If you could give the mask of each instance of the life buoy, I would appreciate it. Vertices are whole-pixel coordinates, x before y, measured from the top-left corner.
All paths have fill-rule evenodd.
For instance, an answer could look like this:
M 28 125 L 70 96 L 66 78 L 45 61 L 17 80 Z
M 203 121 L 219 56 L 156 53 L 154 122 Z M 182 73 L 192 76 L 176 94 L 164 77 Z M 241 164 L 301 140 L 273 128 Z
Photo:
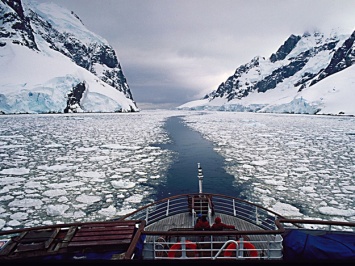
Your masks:
M 249 256 L 247 257 L 258 257 L 258 253 L 255 247 L 252 243 L 245 241 L 243 241 L 243 249 L 247 249 L 246 252 L 249 252 Z M 233 251 L 227 250 L 225 250 L 224 253 L 224 257 L 231 257 Z M 229 244 L 226 249 L 236 249 L 236 244 L 237 243 L 233 242 Z M 238 245 L 240 242 L 241 241 L 238 241 Z
M 174 244 L 170 247 L 170 248 L 168 252 L 168 257 L 172 258 L 176 256 L 176 252 L 181 252 L 181 244 L 182 243 L 178 242 Z M 197 254 L 197 250 L 196 252 L 197 246 L 196 244 L 192 242 L 187 240 L 186 242 L 185 240 L 185 245 L 186 249 L 189 249 L 194 250 L 194 255 L 196 258 Z

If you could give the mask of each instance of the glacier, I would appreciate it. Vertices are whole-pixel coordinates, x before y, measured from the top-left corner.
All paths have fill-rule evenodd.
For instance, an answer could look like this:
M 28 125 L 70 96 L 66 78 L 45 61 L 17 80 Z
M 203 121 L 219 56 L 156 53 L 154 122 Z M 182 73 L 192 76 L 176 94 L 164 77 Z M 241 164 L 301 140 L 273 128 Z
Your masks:
M 75 112 L 132 112 L 140 111 L 133 99 L 132 95 L 115 52 L 105 39 L 89 31 L 75 14 L 53 3 L 38 4 L 29 0 L 1 1 L 1 17 L 13 17 L 9 20 L 0 19 L 1 32 L 0 45 L 0 113 L 6 114 L 17 113 L 52 113 Z M 22 31 L 13 26 L 20 22 L 27 31 Z
M 176 109 L 185 110 L 209 110 L 243 112 L 306 114 L 341 115 L 355 115 L 354 95 L 355 73 L 355 51 L 354 47 L 355 31 L 351 34 L 343 34 L 334 30 L 328 35 L 317 32 L 311 34 L 307 33 L 297 38 L 293 35 L 268 59 L 264 57 L 257 56 L 248 63 L 237 68 L 234 75 L 230 77 L 215 90 L 202 99 L 193 101 L 181 105 Z

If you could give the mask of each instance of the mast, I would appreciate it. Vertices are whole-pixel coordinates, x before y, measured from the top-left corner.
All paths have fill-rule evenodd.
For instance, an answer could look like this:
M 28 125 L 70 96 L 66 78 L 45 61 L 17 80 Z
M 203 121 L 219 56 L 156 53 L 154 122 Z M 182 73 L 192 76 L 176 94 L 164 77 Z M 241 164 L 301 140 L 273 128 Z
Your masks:
M 200 163 L 198 163 L 198 172 L 199 188 L 199 192 L 201 195 L 202 191 L 202 184 L 203 178 L 202 169 L 200 165 Z

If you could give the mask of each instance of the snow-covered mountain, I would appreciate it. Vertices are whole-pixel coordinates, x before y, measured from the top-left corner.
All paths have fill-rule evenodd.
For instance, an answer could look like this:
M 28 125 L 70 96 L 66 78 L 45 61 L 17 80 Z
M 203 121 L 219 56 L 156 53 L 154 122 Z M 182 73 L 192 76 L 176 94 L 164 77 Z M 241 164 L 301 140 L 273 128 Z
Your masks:
M 140 111 L 135 103 L 118 59 L 113 49 L 105 39 L 89 31 L 76 14 L 54 4 L 41 4 L 28 0 L 0 0 L 0 113 L 48 113 L 79 112 L 125 112 Z
M 213 91 L 200 100 L 189 102 L 178 107 L 178 109 L 234 111 L 251 112 L 323 114 L 336 114 L 355 115 L 355 47 L 354 43 L 355 37 L 355 31 L 351 34 L 341 34 L 339 30 L 334 30 L 328 35 L 317 32 L 306 33 L 301 36 L 291 35 L 278 50 L 267 59 L 259 56 L 254 58 L 248 63 L 237 68 L 234 74 Z

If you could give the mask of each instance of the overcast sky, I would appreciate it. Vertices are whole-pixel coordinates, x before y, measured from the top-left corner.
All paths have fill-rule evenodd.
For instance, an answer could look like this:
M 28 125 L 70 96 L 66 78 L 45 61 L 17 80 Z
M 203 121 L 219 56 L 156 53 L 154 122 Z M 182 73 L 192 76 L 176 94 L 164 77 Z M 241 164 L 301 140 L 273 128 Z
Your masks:
M 257 55 L 267 57 L 275 52 L 291 34 L 302 34 L 306 31 L 320 30 L 324 32 L 340 27 L 350 34 L 355 28 L 355 0 L 35 0 L 39 2 L 53 2 L 74 12 L 79 16 L 88 29 L 103 37 L 114 47 L 135 100 L 141 109 L 175 107 L 189 101 L 199 99 L 214 90 L 232 74 L 237 67 L 248 62 Z

